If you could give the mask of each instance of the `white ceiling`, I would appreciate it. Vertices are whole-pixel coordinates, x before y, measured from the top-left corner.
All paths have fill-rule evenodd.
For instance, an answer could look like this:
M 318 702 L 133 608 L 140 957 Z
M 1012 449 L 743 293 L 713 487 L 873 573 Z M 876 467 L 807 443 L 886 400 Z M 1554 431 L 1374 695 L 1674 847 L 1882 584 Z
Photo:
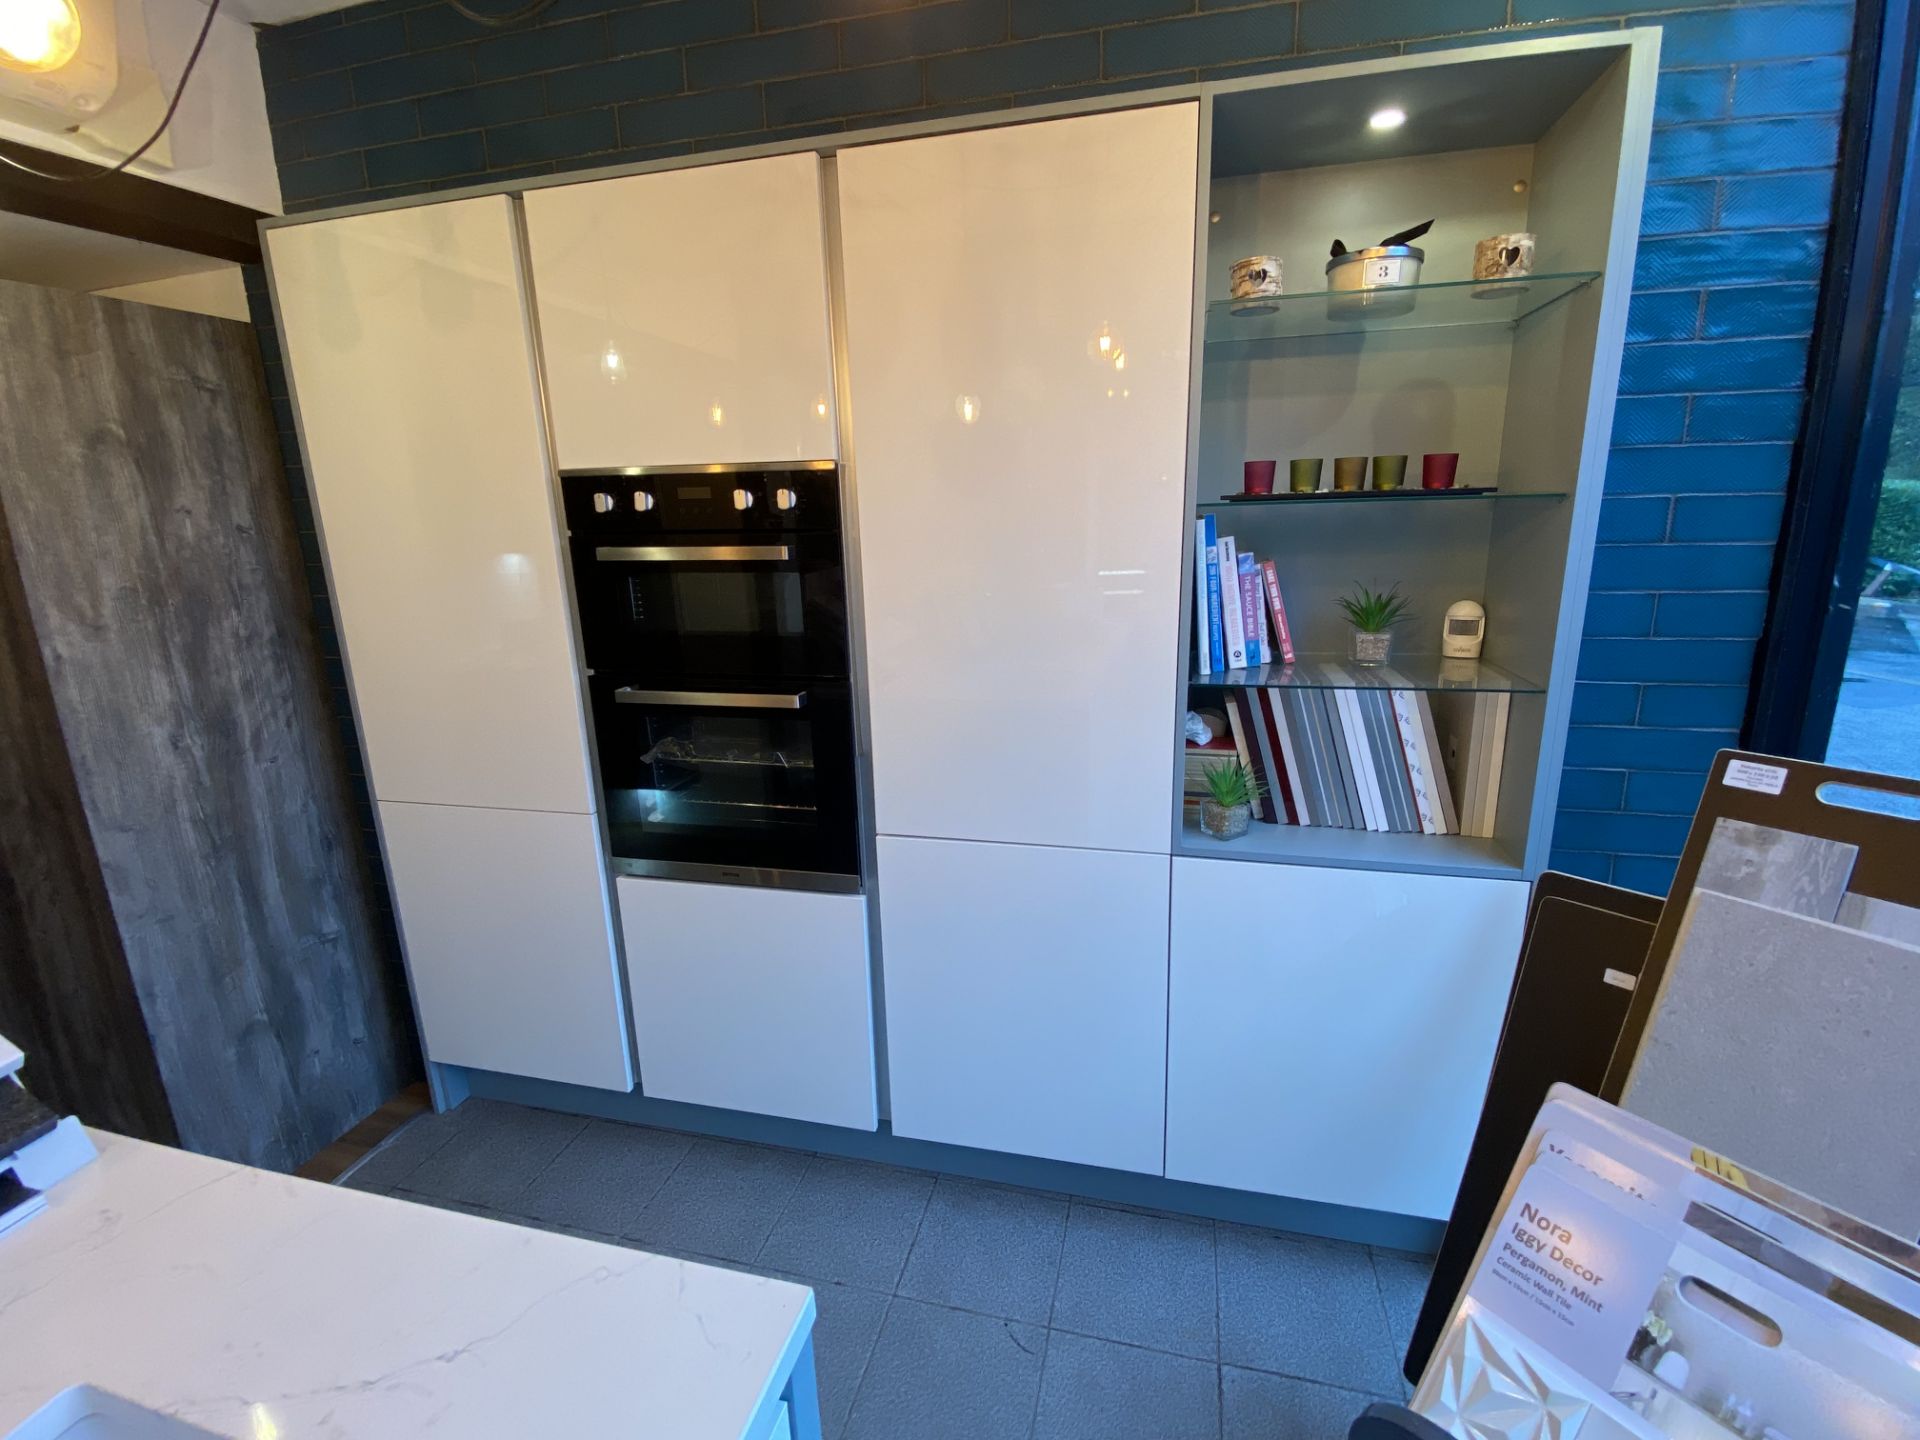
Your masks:
M 265 25 L 278 25 L 322 13 L 349 8 L 362 0 L 314 0 L 222 0 L 223 8 L 253 23 Z
M 0 278 L 66 289 L 91 291 L 224 268 L 221 262 L 206 256 L 0 210 Z

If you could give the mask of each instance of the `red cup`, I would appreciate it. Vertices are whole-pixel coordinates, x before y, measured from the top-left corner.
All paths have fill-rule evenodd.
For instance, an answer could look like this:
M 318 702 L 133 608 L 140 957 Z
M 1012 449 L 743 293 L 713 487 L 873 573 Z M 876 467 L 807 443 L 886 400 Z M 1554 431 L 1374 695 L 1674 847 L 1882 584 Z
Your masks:
M 1277 463 L 1271 460 L 1258 461 L 1244 461 L 1244 494 L 1255 495 L 1272 495 Z
M 1459 453 L 1429 453 L 1422 456 L 1422 488 L 1428 490 L 1443 490 L 1454 487 L 1459 459 Z

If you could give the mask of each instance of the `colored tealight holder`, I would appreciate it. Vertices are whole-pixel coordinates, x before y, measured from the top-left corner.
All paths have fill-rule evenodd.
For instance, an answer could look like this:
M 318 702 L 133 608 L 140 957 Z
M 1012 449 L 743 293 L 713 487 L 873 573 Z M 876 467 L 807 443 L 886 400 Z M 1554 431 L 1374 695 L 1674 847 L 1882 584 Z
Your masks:
M 1460 455 L 1455 453 L 1428 453 L 1423 456 L 1421 479 L 1422 488 L 1426 490 L 1443 490 L 1454 488 Z
M 1324 458 L 1292 459 L 1289 464 L 1290 490 L 1294 493 L 1310 493 L 1319 491 L 1324 464 Z
M 1248 460 L 1243 465 L 1243 493 L 1249 495 L 1272 495 L 1277 463 L 1271 460 L 1260 461 Z
M 1373 488 L 1377 491 L 1398 491 L 1403 485 L 1409 457 L 1405 454 L 1373 456 Z
M 1344 492 L 1361 491 L 1364 487 L 1368 464 L 1368 456 L 1339 457 L 1334 460 L 1334 490 Z

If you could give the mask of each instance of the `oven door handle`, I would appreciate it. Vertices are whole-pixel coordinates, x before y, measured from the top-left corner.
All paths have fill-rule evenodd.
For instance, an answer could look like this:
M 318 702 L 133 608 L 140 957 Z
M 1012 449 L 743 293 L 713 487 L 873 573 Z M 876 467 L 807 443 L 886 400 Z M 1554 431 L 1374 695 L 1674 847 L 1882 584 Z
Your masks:
M 786 562 L 792 559 L 791 548 L 785 545 L 645 545 L 616 547 L 612 546 L 597 547 L 594 553 L 596 561 L 611 562 L 671 563 L 680 562 L 744 562 L 759 561 Z
M 807 697 L 806 691 L 788 693 L 691 691 L 687 690 L 652 690 L 621 687 L 614 691 L 615 703 L 720 708 L 799 710 L 805 706 Z

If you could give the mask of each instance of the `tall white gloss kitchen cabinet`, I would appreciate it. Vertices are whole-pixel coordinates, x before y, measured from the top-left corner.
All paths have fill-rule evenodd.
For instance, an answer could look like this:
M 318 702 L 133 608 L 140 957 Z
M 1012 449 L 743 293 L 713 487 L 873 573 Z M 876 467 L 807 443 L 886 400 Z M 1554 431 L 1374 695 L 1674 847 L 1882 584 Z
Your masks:
M 820 158 L 810 152 L 534 190 L 523 201 L 559 468 L 565 470 L 833 459 L 837 457 Z
M 622 876 L 616 881 L 646 1094 L 650 1097 L 868 1130 L 877 1128 L 875 1045 L 865 896 Z
M 883 834 L 1166 853 L 1169 847 L 1167 717 L 1175 713 L 1192 304 L 1198 107 L 1179 104 L 852 148 L 837 156 L 852 413 L 877 829 Z
M 878 845 L 892 1127 L 897 1135 L 1151 1174 L 1162 1171 L 1165 1104 L 1168 856 L 881 836 Z
M 370 784 L 378 809 L 428 1059 L 627 1090 L 631 1071 L 565 574 L 511 201 L 503 195 L 272 229 L 266 246 Z
M 1521 881 L 1353 871 L 1177 858 L 1173 859 L 1167 1092 L 1166 1172 L 1171 1178 L 1441 1220 L 1449 1214 L 1478 1120 L 1515 969 L 1530 887 Z

